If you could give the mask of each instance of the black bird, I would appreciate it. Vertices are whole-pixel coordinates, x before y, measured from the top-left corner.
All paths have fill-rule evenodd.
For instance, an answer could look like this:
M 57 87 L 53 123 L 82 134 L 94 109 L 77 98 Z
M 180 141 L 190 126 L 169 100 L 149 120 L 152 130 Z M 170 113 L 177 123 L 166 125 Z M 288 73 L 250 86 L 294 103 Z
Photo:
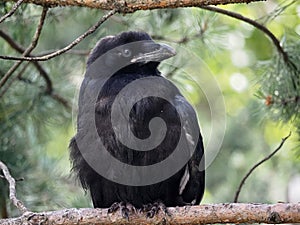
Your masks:
M 175 51 L 170 46 L 154 42 L 146 32 L 122 32 L 115 36 L 108 36 L 100 40 L 92 51 L 88 59 L 86 73 L 80 89 L 78 108 L 77 132 L 70 142 L 70 157 L 73 164 L 73 170 L 77 175 L 84 189 L 90 191 L 94 207 L 99 208 L 111 207 L 111 210 L 121 207 L 126 217 L 129 205 L 148 211 L 148 216 L 152 217 L 163 204 L 167 207 L 199 204 L 203 196 L 205 183 L 204 158 L 204 152 L 202 140 L 195 112 L 192 107 L 171 82 L 163 77 L 157 68 L 160 62 L 175 55 Z M 169 158 L 172 165 L 165 167 L 155 173 L 150 173 L 145 177 L 128 170 L 124 167 L 118 168 L 113 167 L 113 163 L 107 162 L 110 157 L 114 157 L 117 161 L 136 168 L 152 166 Z M 131 84 L 133 84 L 128 90 L 121 98 L 125 105 L 133 99 L 137 100 L 127 114 L 121 110 L 114 117 L 111 113 L 119 93 Z M 130 132 L 143 143 L 138 146 L 146 148 L 152 143 L 146 141 L 152 136 L 151 140 L 159 144 L 143 151 L 129 147 L 119 139 L 121 135 L 127 137 L 128 144 L 133 142 Z M 159 117 L 165 122 L 165 131 L 160 122 L 151 124 L 151 119 Z M 172 156 L 179 145 L 180 158 Z M 146 86 L 133 83 L 138 81 L 146 81 Z M 180 165 L 182 158 L 188 156 L 184 164 Z M 129 117 L 126 124 L 122 119 Z M 105 170 L 98 171 L 98 166 Z M 103 145 L 98 145 L 100 140 Z M 126 177 L 130 177 L 127 183 Z

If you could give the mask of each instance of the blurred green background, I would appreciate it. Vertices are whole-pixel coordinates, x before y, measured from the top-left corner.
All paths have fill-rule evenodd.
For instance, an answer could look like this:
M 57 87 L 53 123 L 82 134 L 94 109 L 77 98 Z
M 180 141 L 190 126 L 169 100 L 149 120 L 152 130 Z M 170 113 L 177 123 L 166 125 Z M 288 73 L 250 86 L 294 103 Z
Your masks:
M 271 68 L 281 65 L 278 59 L 278 53 L 268 38 L 260 31 L 250 25 L 238 20 L 197 8 L 183 8 L 162 10 L 140 11 L 126 15 L 115 15 L 103 24 L 97 31 L 82 42 L 71 51 L 53 59 L 40 63 L 48 74 L 53 83 L 54 92 L 67 99 L 71 107 L 67 108 L 45 93 L 45 82 L 33 65 L 29 63 L 22 75 L 15 80 L 0 99 L 0 160 L 6 163 L 15 179 L 25 178 L 17 183 L 17 195 L 32 211 L 52 210 L 74 207 L 92 207 L 90 198 L 70 174 L 68 147 L 69 140 L 75 133 L 77 98 L 80 83 L 83 78 L 88 52 L 101 37 L 129 30 L 140 30 L 148 32 L 156 41 L 167 42 L 179 49 L 178 56 L 182 60 L 171 59 L 161 66 L 161 70 L 179 87 L 196 108 L 205 142 L 208 141 L 211 122 L 210 109 L 205 95 L 213 95 L 216 90 L 206 93 L 200 92 L 197 83 L 208 77 L 214 77 L 221 89 L 226 108 L 226 127 L 225 134 L 219 154 L 207 170 L 206 189 L 202 203 L 232 202 L 240 181 L 250 168 L 276 148 L 280 143 L 282 138 L 292 131 L 292 135 L 277 155 L 261 166 L 250 176 L 242 190 L 239 201 L 271 203 L 281 201 L 300 201 L 300 181 L 300 165 L 298 103 L 287 105 L 266 104 L 268 96 L 280 97 L 282 92 L 298 96 L 300 88 L 288 92 L 277 78 L 277 70 L 270 75 Z M 247 17 L 253 18 L 268 27 L 282 42 L 283 46 L 295 46 L 289 49 L 294 61 L 299 70 L 300 48 L 300 1 L 272 1 L 223 6 L 222 8 L 240 13 Z M 105 13 L 101 10 L 71 7 L 57 7 L 49 10 L 38 46 L 33 53 L 38 54 L 66 46 L 98 20 Z M 42 8 L 38 6 L 27 4 L 20 7 L 15 14 L 0 25 L 0 29 L 11 36 L 16 42 L 25 47 L 29 45 L 36 28 Z M 8 188 L 5 180 L 0 178 L 0 208 L 2 217 L 7 212 L 9 216 L 18 215 L 17 211 L 8 199 Z M 190 58 L 181 53 L 180 48 L 195 55 L 194 59 L 205 69 L 201 70 L 190 68 L 191 74 L 182 74 L 176 68 L 185 64 Z M 4 39 L 0 38 L 0 55 L 17 55 Z M 0 60 L 0 78 L 4 75 L 15 62 Z M 11 9 L 12 3 L 0 3 L 0 16 Z M 292 115 L 287 115 L 285 110 L 278 114 L 278 109 L 292 109 Z M 26 61 L 16 72 L 14 78 L 26 66 Z M 299 72 L 293 75 L 299 80 Z M 170 64 L 176 63 L 175 70 Z M 270 92 L 271 86 L 277 90 Z

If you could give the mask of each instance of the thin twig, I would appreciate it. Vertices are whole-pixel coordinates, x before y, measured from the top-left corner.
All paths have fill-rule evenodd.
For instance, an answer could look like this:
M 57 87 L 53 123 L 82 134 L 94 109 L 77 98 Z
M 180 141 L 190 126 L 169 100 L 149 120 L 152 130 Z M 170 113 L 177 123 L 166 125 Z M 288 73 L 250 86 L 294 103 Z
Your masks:
M 48 8 L 44 7 L 41 15 L 40 20 L 33 38 L 31 43 L 27 49 L 26 49 L 22 55 L 24 56 L 28 56 L 31 52 L 37 45 L 44 23 L 45 19 L 47 14 Z M 0 81 L 0 88 L 3 87 L 8 80 L 21 64 L 22 64 L 23 60 L 20 61 L 15 63 L 3 77 Z
M 28 212 L 28 210 L 24 205 L 18 198 L 17 200 L 16 193 L 16 182 L 14 178 L 11 175 L 6 165 L 1 161 L 0 162 L 0 169 L 1 169 L 6 180 L 8 181 L 9 185 L 9 195 L 10 199 L 15 206 L 24 214 L 26 212 Z
M 17 0 L 19 1 L 15 4 L 14 5 L 10 11 L 6 14 L 0 18 L 0 23 L 1 23 L 6 19 L 14 14 L 14 13 L 23 2 L 25 0 Z
M 4 56 L 0 56 L 1 59 L 10 60 L 14 60 L 33 61 L 46 61 L 53 58 L 58 56 L 66 52 L 74 47 L 78 44 L 88 36 L 96 31 L 99 26 L 103 24 L 103 23 L 113 15 L 117 13 L 118 11 L 119 10 L 116 9 L 112 10 L 101 18 L 99 21 L 88 30 L 77 38 L 75 40 L 65 47 L 59 50 L 49 54 L 43 56 L 37 57 L 24 57 Z
M 278 16 L 281 14 L 288 8 L 292 5 L 296 3 L 299 0 L 293 0 L 289 2 L 288 1 L 284 1 L 284 2 L 278 4 L 276 8 L 266 15 L 263 16 L 257 19 L 259 21 L 263 21 L 260 23 L 265 24 L 270 21 L 274 20 Z
M 239 195 L 242 188 L 245 183 L 246 179 L 250 176 L 253 171 L 262 164 L 274 156 L 282 147 L 286 141 L 291 135 L 291 131 L 286 137 L 282 138 L 282 140 L 278 147 L 270 154 L 260 161 L 254 165 L 244 177 L 241 181 L 239 186 L 236 192 L 234 199 L 234 203 L 237 203 L 238 201 Z
M 249 18 L 245 17 L 242 15 L 234 12 L 219 8 L 211 6 L 200 6 L 200 8 L 215 12 L 220 13 L 239 20 L 243 21 L 252 25 L 266 34 L 271 40 L 277 49 L 279 53 L 283 56 L 284 61 L 287 63 L 289 62 L 289 57 L 282 47 L 279 40 L 276 37 L 271 31 L 261 24 Z
M 38 25 L 32 41 L 30 45 L 25 51 L 23 54 L 25 55 L 23 56 L 26 56 L 31 53 L 33 49 L 37 46 L 39 38 L 41 34 L 41 32 L 43 28 L 46 17 L 48 10 L 48 8 L 46 7 L 44 7 L 40 18 L 39 23 Z
M 71 109 L 71 107 L 67 100 L 65 99 L 61 96 L 56 93 L 54 95 L 53 91 L 53 87 L 52 82 L 49 75 L 38 61 L 32 61 L 33 64 L 38 71 L 42 78 L 45 80 L 46 86 L 45 94 L 50 96 L 55 100 L 59 102 L 67 109 Z M 14 49 L 18 52 L 22 54 L 24 53 L 26 49 L 25 48 L 14 41 L 13 38 L 6 33 L 4 31 L 0 30 L 0 37 L 1 37 Z M 12 84 L 16 79 L 21 79 L 20 74 L 19 72 L 18 76 L 9 83 L 6 84 L 6 88 L 0 93 L 0 99 L 7 91 L 7 90 Z M 27 55 L 31 56 L 31 53 Z M 82 53 L 83 55 L 83 50 Z M 88 52 L 87 50 L 86 53 Z
M 69 54 L 83 56 L 88 56 L 90 54 L 90 50 L 85 50 L 75 49 L 71 49 L 66 52 L 65 53 L 65 54 Z M 53 53 L 59 50 L 55 49 L 52 49 L 54 50 L 47 50 L 34 55 L 29 55 L 32 57 L 42 57 Z M 35 62 L 34 60 L 33 62 Z
M 15 179 L 16 182 L 22 181 L 26 180 L 22 177 L 20 178 Z M 1 175 L 0 176 L 1 179 L 6 179 L 5 176 Z
M 46 88 L 45 93 L 47 94 L 51 94 L 53 91 L 53 87 L 52 82 L 48 74 L 44 69 L 39 63 L 35 61 L 34 63 L 33 61 L 33 63 L 39 72 L 41 76 L 44 80 L 46 84 Z
M 66 54 L 70 54 L 82 56 L 88 56 L 90 54 L 90 50 L 82 50 L 72 49 L 71 51 L 70 49 L 67 53 L 66 51 Z
M 20 53 L 23 53 L 26 49 L 22 46 L 15 42 L 14 39 L 5 32 L 2 30 L 0 30 L 0 35 L 9 45 Z
M 71 110 L 72 108 L 68 101 L 59 95 L 55 93 L 52 92 L 50 95 L 53 99 L 60 103 L 67 109 Z
M 14 82 L 18 79 L 20 79 L 25 72 L 30 63 L 31 62 L 27 62 L 25 65 L 19 72 L 15 77 L 7 81 L 6 85 L 3 87 L 2 88 L 0 94 L 0 98 L 4 97 L 3 96 L 8 90 Z
M 69 50 L 75 46 L 88 36 L 94 32 L 95 32 L 97 28 L 113 15 L 119 11 L 117 10 L 112 10 L 107 14 L 102 17 L 98 22 L 87 31 L 76 39 L 70 44 L 64 48 L 57 51 L 41 57 L 27 57 L 23 54 L 24 57 L 19 57 L 19 60 L 23 60 L 24 62 L 23 58 L 45 58 L 44 61 L 57 56 Z M 67 100 L 57 94 L 53 93 L 52 94 L 52 84 L 50 79 L 45 79 L 50 77 L 44 75 L 47 73 L 41 73 L 41 74 L 44 78 L 46 81 L 48 89 L 48 94 L 57 101 L 59 102 L 67 108 L 71 108 Z M 20 47 L 21 46 L 15 45 L 16 47 Z M 29 61 L 36 61 L 34 60 L 26 60 Z M 7 76 L 5 76 L 1 79 L 5 78 Z M 2 80 L 0 82 L 0 88 L 1 86 L 1 82 Z

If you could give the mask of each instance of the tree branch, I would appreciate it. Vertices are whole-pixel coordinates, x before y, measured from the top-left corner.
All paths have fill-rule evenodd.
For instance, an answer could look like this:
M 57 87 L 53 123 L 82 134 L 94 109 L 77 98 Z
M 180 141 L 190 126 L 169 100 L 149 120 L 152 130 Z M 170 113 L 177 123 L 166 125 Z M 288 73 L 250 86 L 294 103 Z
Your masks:
M 50 7 L 61 6 L 77 6 L 94 8 L 98 8 L 104 10 L 112 10 L 117 9 L 121 13 L 128 13 L 133 12 L 139 10 L 143 10 L 163 8 L 169 8 L 190 7 L 197 7 L 207 5 L 220 5 L 236 3 L 248 3 L 256 1 L 266 1 L 264 0 L 179 0 L 181 1 L 175 0 L 117 0 L 113 1 L 109 0 L 99 0 L 95 1 L 91 0 L 66 0 L 62 1 L 56 0 L 25 0 L 26 3 L 33 3 L 39 5 L 45 5 Z M 6 1 L 17 1 L 15 0 L 3 0 Z
M 51 97 L 55 100 L 61 104 L 67 109 L 71 110 L 72 108 L 69 102 L 70 101 L 68 101 L 64 98 L 58 94 L 52 92 L 48 95 Z
M 245 183 L 246 179 L 250 176 L 253 171 L 262 164 L 274 156 L 282 147 L 286 141 L 291 135 L 291 131 L 288 135 L 289 136 L 284 137 L 278 147 L 270 154 L 253 166 L 249 171 L 244 177 L 240 183 L 240 184 L 237 190 L 235 195 L 234 200 L 235 203 L 239 201 L 238 200 L 239 194 L 242 188 Z
M 171 215 L 171 216 L 166 215 L 163 213 L 159 212 L 159 214 L 152 219 L 146 218 L 146 214 L 142 213 L 133 213 L 129 215 L 129 221 L 123 218 L 119 212 L 112 214 L 108 214 L 108 209 L 69 209 L 37 213 L 27 213 L 17 218 L 6 219 L 0 220 L 0 225 L 18 225 L 22 224 L 31 225 L 36 224 L 51 225 L 55 224 L 74 225 L 88 225 L 92 224 L 97 225 L 105 225 L 109 224 L 122 225 L 130 224 L 134 225 L 169 224 L 169 225 L 176 224 L 187 224 L 191 225 L 200 224 L 210 224 L 223 223 L 221 224 L 233 223 L 237 224 L 242 223 L 300 223 L 300 204 L 286 204 L 282 203 L 267 205 L 269 204 L 254 204 L 232 203 L 229 204 L 211 204 L 196 206 L 179 207 L 173 208 L 167 208 Z
M 0 169 L 1 169 L 6 180 L 8 181 L 9 185 L 9 195 L 10 199 L 15 206 L 23 213 L 28 212 L 28 210 L 21 201 L 17 199 L 16 194 L 16 184 L 15 180 L 11 175 L 6 165 L 1 161 L 0 162 Z M 0 219 L 0 223 L 1 225 L 1 221 Z
M 286 63 L 289 63 L 289 57 L 282 47 L 279 41 L 273 33 L 263 25 L 249 18 L 243 16 L 243 15 L 233 12 L 223 9 L 215 7 L 209 6 L 201 6 L 200 8 L 219 13 L 226 15 L 231 17 L 245 22 L 249 24 L 250 24 L 266 34 L 271 40 L 277 49 L 280 54 L 281 54 L 283 58 Z
M 0 98 L 4 97 L 3 96 L 8 90 L 11 86 L 17 79 L 21 80 L 23 74 L 24 74 L 30 63 L 31 62 L 27 62 L 23 68 L 21 69 L 17 75 L 18 76 L 16 76 L 8 81 L 7 82 L 5 86 L 1 88 L 0 94 Z
M 5 32 L 2 30 L 0 30 L 0 35 L 11 47 L 17 51 L 22 54 L 24 53 L 26 49 L 22 46 L 18 44 L 18 43 L 14 41 L 14 39 Z
M 6 19 L 14 14 L 14 13 L 23 2 L 25 0 L 18 0 L 14 5 L 10 11 L 6 14 L 0 18 L 0 23 L 1 23 Z
M 28 48 L 24 51 L 22 55 L 24 56 L 28 56 L 31 52 L 37 45 L 38 41 L 39 38 L 44 24 L 45 18 L 47 14 L 48 8 L 44 7 L 41 15 L 39 23 L 33 38 L 31 43 Z M 2 78 L 0 81 L 0 88 L 3 87 L 8 80 L 21 64 L 22 64 L 23 60 L 20 61 L 15 63 L 9 70 Z
M 70 109 L 71 109 L 71 107 L 67 100 L 63 98 L 63 97 L 53 93 L 53 87 L 52 82 L 49 75 L 48 74 L 40 64 L 40 63 L 36 61 L 32 61 L 33 64 L 45 81 L 46 85 L 46 87 L 45 94 L 49 95 L 57 101 L 61 103 L 65 108 Z M 12 37 L 11 37 L 6 33 L 4 31 L 0 30 L 0 37 L 1 37 L 14 49 L 18 52 L 22 54 L 25 52 L 25 48 L 14 41 Z M 15 79 L 14 80 L 7 84 L 5 89 L 0 93 L 0 98 L 3 96 L 9 87 L 13 82 Z M 21 76 L 17 75 L 16 79 L 21 79 Z M 31 56 L 33 55 L 29 54 L 27 55 Z M 89 54 L 87 52 L 87 51 L 85 53 Z
M 58 56 L 68 51 L 74 47 L 78 44 L 88 36 L 96 31 L 100 25 L 101 25 L 108 19 L 113 15 L 117 13 L 117 10 L 111 10 L 110 12 L 105 15 L 94 25 L 88 30 L 84 33 L 75 39 L 75 40 L 65 47 L 57 51 L 38 57 L 22 57 L 4 56 L 0 56 L 0 59 L 13 60 L 33 61 L 46 61 L 50 59 Z

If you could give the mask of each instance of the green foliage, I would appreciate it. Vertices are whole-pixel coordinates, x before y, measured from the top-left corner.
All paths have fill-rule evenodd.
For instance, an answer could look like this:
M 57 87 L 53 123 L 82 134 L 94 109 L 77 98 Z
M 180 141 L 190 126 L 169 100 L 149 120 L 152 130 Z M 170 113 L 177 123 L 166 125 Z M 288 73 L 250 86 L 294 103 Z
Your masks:
M 259 95 L 263 100 L 265 98 L 266 110 L 272 119 L 286 123 L 291 122 L 295 127 L 300 136 L 300 118 L 299 114 L 300 100 L 300 77 L 299 79 L 300 71 L 300 46 L 299 35 L 296 35 L 295 39 L 290 43 L 284 43 L 284 49 L 289 57 L 289 61 L 285 61 L 282 55 L 275 54 L 271 59 L 263 64 L 264 69 L 260 70 L 263 72 L 261 79 L 261 86 L 259 91 Z
M 19 68 L 11 79 L 14 81 L 1 98 L 0 105 L 0 159 L 7 164 L 12 174 L 16 178 L 24 178 L 24 181 L 18 181 L 17 184 L 18 195 L 24 200 L 29 208 L 39 210 L 57 206 L 55 202 L 55 197 L 63 199 L 63 195 L 57 188 L 56 182 L 62 179 L 54 169 L 56 161 L 45 157 L 45 144 L 49 139 L 48 134 L 49 130 L 56 126 L 69 126 L 71 117 L 71 112 L 63 107 L 62 104 L 53 99 L 45 92 L 47 85 L 37 69 L 31 64 L 23 63 Z M 14 41 L 26 47 L 30 42 L 34 32 L 35 28 L 32 24 L 36 24 L 39 18 L 40 11 L 35 6 L 21 7 L 17 14 L 7 20 L 3 25 L 2 29 L 6 32 L 10 34 Z M 63 66 L 57 67 L 53 66 L 54 62 L 45 64 L 41 63 L 45 71 L 49 73 L 53 82 L 55 93 L 61 94 L 70 101 L 73 95 L 65 77 L 62 75 L 68 71 Z M 11 55 L 16 54 L 12 49 L 2 38 L 0 41 L 1 54 Z M 8 199 L 8 189 L 6 183 L 1 180 L 0 186 L 0 198 L 4 199 Z M 13 64 L 13 62 L 5 61 L 0 61 L 2 77 Z M 6 200 L 7 205 L 1 205 L 1 210 L 6 207 L 9 212 L 9 216 L 14 215 L 18 211 Z M 17 76 L 23 69 L 22 76 Z M 65 84 L 60 84 L 62 80 Z M 40 196 L 35 194 L 40 192 Z M 62 85 L 65 87 L 60 89 Z M 52 200 L 52 204 L 48 203 Z

